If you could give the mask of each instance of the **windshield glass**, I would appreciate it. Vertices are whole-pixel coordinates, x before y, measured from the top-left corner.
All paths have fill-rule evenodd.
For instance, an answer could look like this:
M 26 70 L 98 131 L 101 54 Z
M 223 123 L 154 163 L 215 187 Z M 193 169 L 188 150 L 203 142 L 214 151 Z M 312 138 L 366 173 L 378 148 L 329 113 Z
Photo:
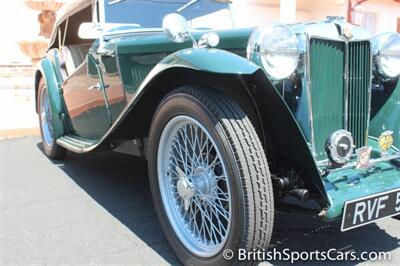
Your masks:
M 128 24 L 132 27 L 141 29 L 150 28 L 161 28 L 163 18 L 170 13 L 178 13 L 187 19 L 192 29 L 226 29 L 234 27 L 230 10 L 229 0 L 105 0 L 104 13 L 105 22 L 115 24 Z

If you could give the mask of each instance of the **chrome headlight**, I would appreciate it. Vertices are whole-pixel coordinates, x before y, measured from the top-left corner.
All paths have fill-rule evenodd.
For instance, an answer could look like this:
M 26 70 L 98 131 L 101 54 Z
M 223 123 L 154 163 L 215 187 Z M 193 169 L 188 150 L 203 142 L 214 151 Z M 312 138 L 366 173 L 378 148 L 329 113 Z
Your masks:
M 400 74 L 400 34 L 396 33 L 385 33 L 374 37 L 373 42 L 374 68 L 377 73 L 387 79 L 392 79 L 396 77 Z
M 299 59 L 299 50 L 297 37 L 289 27 L 283 24 L 272 24 L 263 26 L 255 30 L 250 37 L 247 49 L 247 55 L 248 59 L 262 67 L 273 80 L 280 80 L 286 78 L 294 72 L 297 67 Z

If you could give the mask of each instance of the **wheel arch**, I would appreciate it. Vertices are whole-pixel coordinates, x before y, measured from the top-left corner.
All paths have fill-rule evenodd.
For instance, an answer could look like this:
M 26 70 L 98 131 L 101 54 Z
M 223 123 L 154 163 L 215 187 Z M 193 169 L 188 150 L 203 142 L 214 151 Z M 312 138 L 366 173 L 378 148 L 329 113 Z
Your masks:
M 150 128 L 151 122 L 158 105 L 166 95 L 175 89 L 186 86 L 199 87 L 219 92 L 229 97 L 238 103 L 254 124 L 263 143 L 267 141 L 264 137 L 263 127 L 260 123 L 259 112 L 251 93 L 242 75 L 236 74 L 225 74 L 202 71 L 184 67 L 171 67 L 161 72 L 155 77 L 142 89 L 137 103 L 133 105 L 119 125 L 113 133 L 113 138 L 124 138 L 133 135 L 140 137 L 146 137 Z
M 35 100 L 36 110 L 38 113 L 38 97 L 40 81 L 43 80 L 47 88 L 48 92 L 50 105 L 52 112 L 52 122 L 54 137 L 56 139 L 61 136 L 64 135 L 65 131 L 64 124 L 62 120 L 62 115 L 64 111 L 62 103 L 62 97 L 61 93 L 59 80 L 56 75 L 55 70 L 53 64 L 50 59 L 46 57 L 39 62 L 39 68 L 35 74 Z
M 35 95 L 35 109 L 38 114 L 38 91 L 40 82 L 43 77 L 43 75 L 40 69 L 37 69 L 35 73 L 34 83 Z
M 302 178 L 305 184 L 318 198 L 323 204 L 327 203 L 326 194 L 317 167 L 309 149 L 306 141 L 294 117 L 273 85 L 261 69 L 253 73 L 240 74 L 236 73 L 219 73 L 203 71 L 186 67 L 178 66 L 165 69 L 146 84 L 140 92 L 136 104 L 133 104 L 120 124 L 111 135 L 111 139 L 127 139 L 131 137 L 147 137 L 149 132 L 152 119 L 159 103 L 168 93 L 177 88 L 187 86 L 202 87 L 222 93 L 236 102 L 248 116 L 256 130 L 264 147 L 269 162 L 274 164 L 275 155 L 284 158 L 303 174 Z
M 159 103 L 170 91 L 183 86 L 192 86 L 205 87 L 221 92 L 237 101 L 246 112 L 254 120 L 255 126 L 260 132 L 264 129 L 258 123 L 256 105 L 251 102 L 250 94 L 242 77 L 243 75 L 254 73 L 260 68 L 246 59 L 233 53 L 219 49 L 202 49 L 188 48 L 176 52 L 169 55 L 156 65 L 143 81 L 141 86 L 137 91 L 134 100 L 130 103 L 122 120 L 112 135 L 127 137 L 123 134 L 137 134 L 145 136 L 149 131 L 153 115 Z M 138 123 L 131 123 L 128 121 L 141 121 Z M 260 134 L 261 138 L 265 134 Z
M 35 73 L 35 78 L 34 82 L 35 94 L 36 111 L 38 111 L 38 105 L 37 98 L 38 94 L 39 86 L 41 79 L 45 79 L 44 80 L 49 89 L 59 92 L 59 86 L 62 82 L 61 74 L 59 70 L 60 66 L 58 49 L 52 49 L 47 53 L 46 57 L 41 60 L 38 65 L 38 68 Z M 54 98 L 59 98 L 52 94 L 51 96 Z

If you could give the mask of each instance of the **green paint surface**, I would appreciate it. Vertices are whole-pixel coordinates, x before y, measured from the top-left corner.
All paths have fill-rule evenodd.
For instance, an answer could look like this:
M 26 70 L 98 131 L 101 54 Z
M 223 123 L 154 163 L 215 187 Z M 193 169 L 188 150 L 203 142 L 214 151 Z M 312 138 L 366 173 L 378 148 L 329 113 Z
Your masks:
M 340 172 L 333 173 L 323 178 L 325 188 L 329 198 L 330 204 L 327 214 L 324 218 L 328 220 L 334 219 L 341 216 L 345 202 L 348 201 L 372 195 L 397 188 L 400 188 L 400 161 L 397 159 L 397 163 L 387 162 L 378 163 L 373 168 L 366 170 L 358 170 L 354 169 L 344 170 Z M 369 138 L 367 144 L 374 149 L 371 153 L 371 158 L 379 158 L 380 156 L 379 145 L 375 139 Z M 396 152 L 395 148 L 388 151 L 392 154 Z
M 357 148 L 364 146 L 367 140 L 368 130 L 367 126 L 369 110 L 369 104 L 370 70 L 371 66 L 370 59 L 370 44 L 366 41 L 349 43 L 349 72 L 348 97 L 349 101 L 348 106 L 348 129 L 352 134 Z
M 370 135 L 378 138 L 382 132 L 388 130 L 393 131 L 394 145 L 398 148 L 400 148 L 400 82 L 397 80 L 397 85 L 393 92 L 391 96 L 374 117 L 370 122 Z
M 315 147 L 317 160 L 321 160 L 326 158 L 325 147 L 325 143 L 328 137 L 335 131 L 343 128 L 344 96 L 344 81 L 343 77 L 345 60 L 344 55 L 345 44 L 342 42 L 335 42 L 316 39 L 312 39 L 310 48 L 311 60 L 310 72 L 311 78 L 311 98 Z
M 56 139 L 65 134 L 64 124 L 60 117 L 64 110 L 64 107 L 62 103 L 62 98 L 60 94 L 59 84 L 51 61 L 47 58 L 40 60 L 40 67 L 43 74 L 48 91 L 50 105 L 52 114 L 52 118 L 53 138 Z

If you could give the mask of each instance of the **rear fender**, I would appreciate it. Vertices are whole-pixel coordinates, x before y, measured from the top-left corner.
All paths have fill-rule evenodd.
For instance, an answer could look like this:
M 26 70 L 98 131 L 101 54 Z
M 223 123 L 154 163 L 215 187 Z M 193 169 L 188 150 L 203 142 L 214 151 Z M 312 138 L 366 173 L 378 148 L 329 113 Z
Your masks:
M 62 117 L 64 110 L 63 110 L 61 90 L 60 81 L 56 75 L 55 68 L 52 63 L 48 57 L 46 57 L 40 61 L 39 66 L 41 75 L 47 87 L 48 92 L 49 96 L 49 100 L 52 113 L 52 117 L 53 137 L 56 139 L 64 135 L 65 131 L 64 125 L 62 121 Z

